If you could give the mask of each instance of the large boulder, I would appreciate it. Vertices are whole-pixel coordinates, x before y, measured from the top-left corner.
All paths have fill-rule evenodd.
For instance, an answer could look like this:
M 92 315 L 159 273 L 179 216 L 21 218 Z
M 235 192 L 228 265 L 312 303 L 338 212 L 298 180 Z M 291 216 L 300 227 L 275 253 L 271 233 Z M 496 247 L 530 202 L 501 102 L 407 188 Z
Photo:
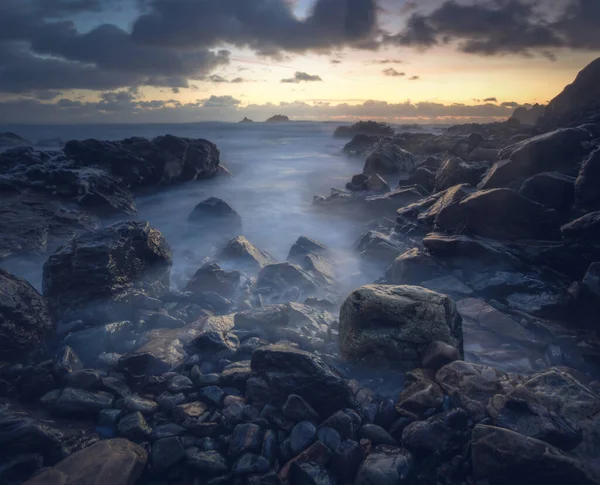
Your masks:
M 382 139 L 383 137 L 380 135 L 357 134 L 353 137 L 351 141 L 346 144 L 343 149 L 343 152 L 350 156 L 355 156 L 368 155 L 376 146 Z
M 110 440 L 100 441 L 68 457 L 52 468 L 43 472 L 26 482 L 26 485 L 134 485 L 141 474 L 147 460 L 147 453 L 142 447 L 127 440 L 119 438 Z
M 259 270 L 265 266 L 277 262 L 270 254 L 265 251 L 260 249 L 255 246 L 243 236 L 239 236 L 229 241 L 219 254 L 219 259 L 241 265 L 244 269 Z
M 210 197 L 197 205 L 193 210 L 188 217 L 189 221 L 199 228 L 211 231 L 226 232 L 237 232 L 241 231 L 242 225 L 242 220 L 238 213 L 228 204 L 221 199 L 214 197 Z
M 419 366 L 425 351 L 431 342 L 440 341 L 451 345 L 462 351 L 462 336 L 461 319 L 452 300 L 446 296 L 417 286 L 400 286 L 371 285 L 362 287 L 351 294 L 342 305 L 340 313 L 340 348 L 343 356 L 351 360 L 379 364 L 392 363 L 408 371 Z
M 358 470 L 354 483 L 356 485 L 402 485 L 411 483 L 415 472 L 415 460 L 410 452 L 402 448 L 384 445 L 376 446 L 373 451 L 363 462 Z
M 550 209 L 554 209 L 562 213 L 568 212 L 571 208 L 573 204 L 575 195 L 575 190 L 574 186 L 575 182 L 575 178 L 556 172 L 543 172 L 527 179 L 520 188 L 519 194 Z
M 586 211 L 593 211 L 600 210 L 600 190 L 598 190 L 600 186 L 600 148 L 591 154 L 584 162 L 580 170 L 575 183 L 575 195 L 577 206 Z
M 487 164 L 479 162 L 467 162 L 457 157 L 448 158 L 438 171 L 435 178 L 435 192 L 442 191 L 459 184 L 469 184 L 474 186 L 478 184 L 481 177 L 488 168 Z
M 141 296 L 159 297 L 170 289 L 170 273 L 172 257 L 168 244 L 162 234 L 148 223 L 140 221 L 126 221 L 117 223 L 99 231 L 82 234 L 50 256 L 44 266 L 43 292 L 55 317 L 64 322 L 83 320 L 87 323 L 101 324 L 116 320 L 132 318 L 135 300 Z
M 213 292 L 228 298 L 234 297 L 237 291 L 241 281 L 241 273 L 237 271 L 228 271 L 224 270 L 216 263 L 210 263 L 201 267 L 193 276 L 186 286 L 186 290 L 196 294 L 200 293 Z
M 397 145 L 391 142 L 383 142 L 377 146 L 373 152 L 369 156 L 366 161 L 362 172 L 367 175 L 372 175 L 377 174 L 382 175 L 395 174 L 401 172 L 407 173 L 413 170 L 416 165 L 416 159 L 411 153 L 401 148 Z
M 352 391 L 336 372 L 331 369 L 323 360 L 311 353 L 299 350 L 283 345 L 271 345 L 257 348 L 252 355 L 251 364 L 252 371 L 267 382 L 270 390 L 270 397 L 272 401 L 281 405 L 285 402 L 290 394 L 299 395 L 313 407 L 323 419 L 340 409 L 351 407 L 354 402 Z
M 558 239 L 559 217 L 558 212 L 546 208 L 524 197 L 509 189 L 490 189 L 476 192 L 461 200 L 459 204 L 444 208 L 437 217 L 436 223 L 442 230 L 461 233 L 471 233 L 480 236 L 503 240 L 535 239 L 546 240 Z
M 534 137 L 503 149 L 499 155 L 500 161 L 495 163 L 480 184 L 479 188 L 486 189 L 504 187 L 510 187 L 529 177 L 542 172 L 553 171 L 569 174 L 576 173 L 587 150 L 583 143 L 590 139 L 590 134 L 585 130 L 576 128 L 558 130 Z
M 597 245 L 600 237 L 600 211 L 598 211 L 589 213 L 570 222 L 562 226 L 560 229 L 564 239 L 569 242 L 575 242 L 587 246 L 593 246 Z
M 3 360 L 11 360 L 21 358 L 29 351 L 39 346 L 47 332 L 53 329 L 53 324 L 46 300 L 26 281 L 13 275 L 0 267 L 0 351 Z

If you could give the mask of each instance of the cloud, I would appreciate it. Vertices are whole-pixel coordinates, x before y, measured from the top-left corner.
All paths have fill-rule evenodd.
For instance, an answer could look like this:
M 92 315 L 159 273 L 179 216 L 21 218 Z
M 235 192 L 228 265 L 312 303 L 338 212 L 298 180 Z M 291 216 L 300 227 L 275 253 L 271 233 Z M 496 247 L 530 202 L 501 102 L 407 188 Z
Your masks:
M 229 82 L 228 80 L 219 75 L 210 75 L 207 79 L 214 83 L 225 83 Z
M 455 43 L 462 52 L 483 55 L 514 54 L 527 55 L 538 54 L 554 59 L 556 49 L 565 48 L 581 50 L 600 50 L 600 30 L 597 26 L 600 21 L 600 2 L 596 0 L 557 0 L 553 2 L 536 0 L 470 0 L 459 2 L 455 0 L 437 1 L 435 7 L 424 12 L 415 4 L 404 29 L 394 35 L 385 35 L 385 42 L 394 44 L 424 48 L 450 43 Z
M 500 104 L 502 105 L 500 106 L 511 108 L 516 108 L 520 106 L 519 103 L 513 102 L 504 102 Z
M 229 82 L 232 83 L 243 83 L 248 82 L 247 80 L 241 77 L 236 77 Z
M 398 77 L 402 77 L 406 75 L 404 72 L 398 72 L 396 69 L 392 68 L 387 68 L 382 71 L 385 76 Z
M 496 103 L 498 101 L 496 97 L 489 97 L 482 100 L 485 102 L 492 102 Z
M 415 75 L 413 76 L 412 76 L 408 79 L 411 81 L 419 80 L 420 78 L 420 76 Z
M 382 59 L 380 60 L 376 60 L 368 62 L 370 64 L 379 64 L 383 65 L 390 64 L 402 64 L 403 62 L 402 60 L 392 59 Z
M 282 79 L 280 83 L 293 83 L 297 84 L 301 82 L 321 82 L 322 78 L 317 75 L 311 75 L 307 73 L 303 72 L 297 71 L 293 78 Z
M 340 64 L 341 64 L 341 61 L 337 59 L 334 59 L 330 60 L 330 63 L 335 65 Z
M 203 102 L 202 106 L 208 108 L 212 108 L 216 107 L 221 108 L 234 107 L 240 105 L 241 101 L 232 97 L 228 95 L 224 96 L 217 96 L 213 95 L 207 99 Z

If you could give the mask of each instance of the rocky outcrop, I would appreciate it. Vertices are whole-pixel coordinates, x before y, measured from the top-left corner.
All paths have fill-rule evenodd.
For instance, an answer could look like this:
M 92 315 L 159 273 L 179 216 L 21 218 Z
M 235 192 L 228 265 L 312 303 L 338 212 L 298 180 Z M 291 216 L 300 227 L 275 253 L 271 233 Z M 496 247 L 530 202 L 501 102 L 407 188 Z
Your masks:
M 389 125 L 382 123 L 371 121 L 361 121 L 349 126 L 341 126 L 336 129 L 334 133 L 334 137 L 345 138 L 349 138 L 359 135 L 394 136 L 394 130 Z
M 53 323 L 46 300 L 26 281 L 11 274 L 0 267 L 0 350 L 4 360 L 20 359 L 28 352 L 40 347 L 44 338 L 53 328 Z
M 467 184 L 476 186 L 484 173 L 488 168 L 487 164 L 479 162 L 467 162 L 457 157 L 451 157 L 440 167 L 435 178 L 435 191 L 439 192 L 460 184 Z
M 290 120 L 287 116 L 283 115 L 274 115 L 266 120 L 265 122 L 268 123 L 274 123 L 289 122 Z
M 242 220 L 239 214 L 227 203 L 221 199 L 215 197 L 211 197 L 197 204 L 188 217 L 188 221 L 194 224 L 194 227 L 205 230 L 208 232 L 228 232 L 233 233 L 240 232 L 242 228 Z
M 229 271 L 223 270 L 217 263 L 209 263 L 200 268 L 186 285 L 186 290 L 196 293 L 214 292 L 227 298 L 234 297 L 239 287 L 241 279 L 241 273 L 237 271 Z
M 362 172 L 367 175 L 372 175 L 376 174 L 383 175 L 389 175 L 401 172 L 409 172 L 415 168 L 416 161 L 412 154 L 393 143 L 387 143 L 385 142 L 378 145 L 374 151 L 369 156 L 366 161 Z
M 546 112 L 547 106 L 543 105 L 535 104 L 528 108 L 523 106 L 516 108 L 513 113 L 512 118 L 518 119 L 520 123 L 526 125 L 536 125 Z
M 457 348 L 462 352 L 462 338 L 461 319 L 452 300 L 445 296 L 418 286 L 395 286 L 372 285 L 362 287 L 351 294 L 343 304 L 340 313 L 340 348 L 344 357 L 356 361 L 363 361 L 373 364 L 392 364 L 408 370 L 418 366 L 428 345 L 435 341 L 445 342 Z
M 168 244 L 160 232 L 154 229 L 146 222 L 127 221 L 118 223 L 96 232 L 87 233 L 77 237 L 50 256 L 44 267 L 43 292 L 56 319 L 66 322 L 77 320 L 99 324 L 131 318 L 136 299 L 147 297 L 158 297 L 169 290 L 172 258 Z
M 577 207 L 586 211 L 593 211 L 600 210 L 600 194 L 598 190 L 600 182 L 600 150 L 596 150 L 585 159 L 578 174 L 575 184 L 575 195 Z
M 235 262 L 245 269 L 258 270 L 269 264 L 275 263 L 275 259 L 271 255 L 255 246 L 244 237 L 240 236 L 229 241 L 225 248 L 219 254 L 219 259 L 225 261 L 231 261 Z
M 250 119 L 246 117 L 245 117 L 238 123 L 253 123 L 253 120 Z
M 573 205 L 575 197 L 575 178 L 556 172 L 543 172 L 532 177 L 526 180 L 519 190 L 519 194 L 530 199 L 540 204 L 549 209 L 554 209 L 562 213 L 566 213 L 570 211 Z

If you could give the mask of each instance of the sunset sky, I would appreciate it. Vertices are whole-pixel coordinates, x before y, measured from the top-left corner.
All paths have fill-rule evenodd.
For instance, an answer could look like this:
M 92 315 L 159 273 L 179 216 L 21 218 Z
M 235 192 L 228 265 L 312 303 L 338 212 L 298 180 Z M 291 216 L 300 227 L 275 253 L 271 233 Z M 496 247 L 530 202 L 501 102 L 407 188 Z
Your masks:
M 143 122 L 237 121 L 246 116 L 259 121 L 279 112 L 295 119 L 335 120 L 380 119 L 396 123 L 482 121 L 506 118 L 518 105 L 547 102 L 571 82 L 579 70 L 600 54 L 600 0 L 73 0 L 0 0 L 0 123 Z

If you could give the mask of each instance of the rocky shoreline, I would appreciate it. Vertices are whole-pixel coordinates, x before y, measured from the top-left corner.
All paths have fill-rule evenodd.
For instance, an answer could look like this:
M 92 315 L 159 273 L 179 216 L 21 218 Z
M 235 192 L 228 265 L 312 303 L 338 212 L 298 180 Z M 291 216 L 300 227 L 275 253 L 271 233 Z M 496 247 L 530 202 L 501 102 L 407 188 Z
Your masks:
M 171 279 L 173 256 L 166 237 L 147 222 L 133 220 L 136 194 L 213 177 L 221 171 L 218 147 L 209 141 L 168 136 L 115 142 L 69 141 L 61 151 L 43 152 L 20 146 L 0 154 L 0 261 L 36 255 L 45 259 L 41 294 L 25 280 L 0 268 L 0 482 L 10 484 L 55 484 L 342 485 L 407 484 L 487 485 L 546 483 L 600 484 L 600 346 L 596 316 L 600 303 L 600 115 L 584 102 L 577 82 L 589 83 L 590 67 L 546 111 L 538 126 L 524 125 L 514 118 L 503 123 L 454 126 L 440 135 L 390 132 L 390 126 L 365 123 L 343 129 L 336 136 L 353 136 L 343 152 L 365 159 L 363 172 L 328 197 L 315 196 L 314 209 L 370 223 L 354 249 L 377 280 L 343 295 L 339 264 L 324 243 L 301 236 L 281 262 L 239 234 L 243 220 L 226 201 L 212 197 L 197 204 L 187 221 L 202 232 L 217 228 L 227 240 L 182 288 L 174 288 Z

